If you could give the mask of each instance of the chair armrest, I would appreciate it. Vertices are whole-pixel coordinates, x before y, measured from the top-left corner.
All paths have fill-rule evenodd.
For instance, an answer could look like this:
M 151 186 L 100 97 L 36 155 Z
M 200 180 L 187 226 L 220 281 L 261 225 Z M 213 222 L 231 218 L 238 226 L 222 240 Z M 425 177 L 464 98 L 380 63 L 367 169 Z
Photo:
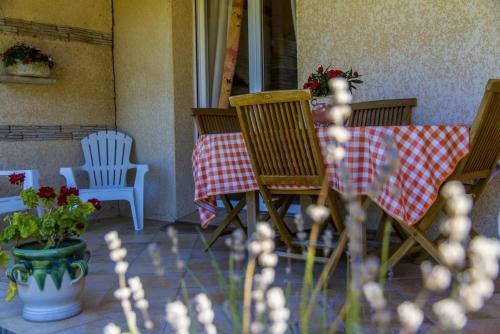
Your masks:
M 132 164 L 131 163 L 130 168 L 135 168 L 136 172 L 134 184 L 134 188 L 143 188 L 144 184 L 144 178 L 145 174 L 149 171 L 149 166 L 145 164 Z
M 77 187 L 77 185 L 75 175 L 75 171 L 81 170 L 81 167 L 63 167 L 61 168 L 60 169 L 60 175 L 62 175 L 66 180 L 66 185 L 69 187 Z
M 38 189 L 39 185 L 39 175 L 38 170 L 34 169 L 32 170 L 0 170 L 0 176 L 7 176 L 14 173 L 24 173 L 25 175 L 25 180 L 23 185 L 23 189 L 32 188 Z

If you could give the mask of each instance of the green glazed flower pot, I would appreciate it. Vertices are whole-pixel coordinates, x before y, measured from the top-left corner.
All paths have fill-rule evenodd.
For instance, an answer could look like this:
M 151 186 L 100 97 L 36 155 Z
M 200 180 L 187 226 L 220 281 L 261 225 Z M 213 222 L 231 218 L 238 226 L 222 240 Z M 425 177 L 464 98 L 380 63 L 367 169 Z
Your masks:
M 6 274 L 9 279 L 17 284 L 19 296 L 24 303 L 22 314 L 23 318 L 30 321 L 49 321 L 65 319 L 81 312 L 82 308 L 81 297 L 88 269 L 88 261 L 90 254 L 86 249 L 86 242 L 76 239 L 69 239 L 64 242 L 63 247 L 50 249 L 40 249 L 40 244 L 36 242 L 26 243 L 12 249 L 12 253 L 15 263 L 8 267 Z

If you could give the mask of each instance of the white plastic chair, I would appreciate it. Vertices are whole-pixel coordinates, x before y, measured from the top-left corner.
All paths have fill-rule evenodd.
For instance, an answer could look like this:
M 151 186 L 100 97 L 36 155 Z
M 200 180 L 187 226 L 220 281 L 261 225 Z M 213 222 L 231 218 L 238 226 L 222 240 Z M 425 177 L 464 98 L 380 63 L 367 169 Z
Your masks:
M 25 179 L 23 185 L 23 189 L 31 188 L 38 189 L 39 187 L 39 174 L 37 170 L 0 170 L 0 176 L 7 176 L 14 173 L 25 173 Z M 27 208 L 22 202 L 20 196 L 9 196 L 5 197 L 0 197 L 0 214 L 13 212 L 27 210 Z M 42 212 L 41 209 L 38 209 L 39 216 Z
M 130 163 L 129 159 L 132 145 L 132 138 L 122 133 L 114 131 L 102 131 L 92 134 L 82 139 L 81 144 L 84 155 L 85 162 L 83 166 L 75 168 L 67 167 L 60 168 L 60 174 L 64 176 L 68 187 L 77 187 L 74 171 L 78 170 L 87 172 L 89 179 L 89 189 L 80 189 L 80 199 L 87 200 L 95 197 L 101 201 L 118 200 L 127 200 L 130 204 L 135 230 L 142 230 L 144 217 L 143 213 L 144 199 L 144 177 L 149 169 L 148 165 L 142 165 Z M 132 187 L 127 186 L 126 181 L 127 172 L 131 169 L 136 169 L 135 183 Z

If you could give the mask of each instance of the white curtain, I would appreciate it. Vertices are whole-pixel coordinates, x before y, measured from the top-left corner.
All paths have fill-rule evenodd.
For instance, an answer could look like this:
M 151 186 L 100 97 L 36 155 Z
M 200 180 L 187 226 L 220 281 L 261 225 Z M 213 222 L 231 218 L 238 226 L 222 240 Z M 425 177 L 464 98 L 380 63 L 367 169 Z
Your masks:
M 218 107 L 219 98 L 220 94 L 224 64 L 228 26 L 228 20 L 231 14 L 231 4 L 232 0 L 207 0 L 208 14 L 208 34 L 207 38 L 208 52 L 208 61 L 209 83 L 208 87 L 210 94 L 210 99 L 209 103 L 211 107 Z

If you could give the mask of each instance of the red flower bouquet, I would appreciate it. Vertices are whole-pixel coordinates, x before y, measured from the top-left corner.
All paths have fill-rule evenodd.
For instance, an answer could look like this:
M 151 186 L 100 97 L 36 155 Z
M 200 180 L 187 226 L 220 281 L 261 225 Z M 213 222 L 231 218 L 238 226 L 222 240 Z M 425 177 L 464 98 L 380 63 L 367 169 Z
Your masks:
M 349 85 L 351 93 L 353 89 L 357 89 L 355 85 L 363 83 L 363 81 L 359 79 L 361 76 L 358 72 L 351 69 L 344 71 L 337 69 L 333 69 L 329 66 L 325 68 L 322 64 L 317 70 L 310 75 L 306 81 L 303 86 L 304 89 L 308 88 L 312 91 L 312 95 L 315 97 L 328 95 L 330 91 L 328 84 L 329 80 L 338 77 L 342 77 L 346 79 Z

